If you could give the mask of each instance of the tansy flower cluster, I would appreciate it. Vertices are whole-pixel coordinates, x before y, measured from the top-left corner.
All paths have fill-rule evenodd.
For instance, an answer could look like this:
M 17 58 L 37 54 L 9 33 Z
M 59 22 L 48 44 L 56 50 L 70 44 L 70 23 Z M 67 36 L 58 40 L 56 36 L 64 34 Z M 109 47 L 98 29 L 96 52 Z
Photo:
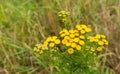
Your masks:
M 97 51 L 102 51 L 102 48 L 106 45 L 108 45 L 108 42 L 105 35 L 99 34 L 94 35 L 96 36 L 89 36 L 87 39 L 92 43 L 94 43 L 98 46 Z
M 75 51 L 79 51 L 83 49 L 82 48 L 83 46 L 85 50 L 86 47 L 86 50 L 88 45 L 90 48 L 90 51 L 92 47 L 92 52 L 94 47 L 89 46 L 90 45 L 95 43 L 97 47 L 96 50 L 98 51 L 102 51 L 102 48 L 106 45 L 108 45 L 108 42 L 105 35 L 97 34 L 95 36 L 91 36 L 87 33 L 91 32 L 91 28 L 90 28 L 87 26 L 83 24 L 79 25 L 76 25 L 74 29 L 69 29 L 71 30 L 65 29 L 64 29 L 59 32 L 59 36 L 57 37 L 58 36 L 53 36 L 49 37 L 43 42 L 43 46 L 46 46 L 52 48 L 50 49 L 54 49 L 54 47 L 58 47 L 56 48 L 60 49 L 58 48 L 64 46 L 65 48 L 65 52 L 66 50 L 69 54 L 73 54 Z M 43 51 L 39 49 L 44 49 L 42 48 L 41 48 L 41 44 L 38 44 L 34 49 L 34 51 L 38 52 L 39 54 L 43 53 Z
M 70 12 L 64 11 L 60 11 L 59 13 L 58 11 L 58 16 L 61 17 L 66 18 L 64 17 L 70 16 Z
M 63 29 L 63 30 L 59 32 L 60 36 L 62 39 L 62 44 L 66 46 L 68 49 L 69 50 L 67 50 L 69 54 L 73 54 L 74 53 L 74 49 L 77 50 L 81 50 L 81 48 L 84 44 L 85 46 L 85 35 L 84 34 L 92 31 L 91 30 L 91 29 L 85 25 L 83 24 L 81 25 L 76 25 L 76 28 L 74 29 L 69 30 L 65 29 Z
M 91 32 L 91 28 L 87 27 L 87 26 L 83 24 L 81 25 L 76 25 L 76 29 L 79 31 L 80 31 L 81 34 L 85 34 L 86 33 Z
M 42 56 L 40 57 L 39 58 L 41 63 L 42 59 L 44 64 L 45 70 L 48 69 L 47 71 L 51 70 L 50 71 L 50 73 L 54 73 L 54 71 L 59 71 L 57 72 L 59 73 L 55 72 L 56 73 L 63 74 L 76 73 L 74 74 L 80 73 L 87 74 L 100 74 L 101 72 L 99 73 L 99 69 L 97 69 L 97 66 L 99 59 L 97 56 L 98 52 L 102 51 L 105 46 L 109 44 L 108 43 L 107 39 L 105 35 L 99 34 L 93 35 L 91 28 L 84 24 L 77 24 L 73 29 L 72 23 L 70 18 L 70 12 L 63 11 L 59 11 L 61 12 L 58 12 L 58 17 L 59 17 L 62 24 L 64 24 L 64 26 L 62 26 L 59 28 L 64 27 L 65 29 L 60 30 L 58 35 L 56 36 L 50 36 L 43 41 L 43 43 L 37 44 L 35 45 L 34 50 L 36 56 Z M 52 69 L 53 67 L 54 69 L 54 70 Z
M 49 49 L 48 48 L 48 47 L 40 43 L 38 44 L 36 44 L 33 51 L 35 52 L 36 56 L 40 56 L 39 55 L 43 54 L 44 51 Z
M 58 16 L 60 19 L 60 21 L 61 19 L 63 23 L 67 22 L 68 17 L 70 16 L 70 12 L 64 11 L 60 11 L 59 13 L 58 11 Z
M 48 37 L 44 42 L 45 47 L 46 46 L 53 47 L 56 45 L 60 44 L 60 41 L 57 36 L 51 36 L 53 37 Z

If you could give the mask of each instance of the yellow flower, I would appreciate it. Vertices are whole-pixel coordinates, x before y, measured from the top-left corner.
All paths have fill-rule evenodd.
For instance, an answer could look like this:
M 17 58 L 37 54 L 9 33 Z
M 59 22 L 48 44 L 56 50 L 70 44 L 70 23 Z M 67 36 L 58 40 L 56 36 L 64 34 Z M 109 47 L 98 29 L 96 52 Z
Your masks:
M 69 30 L 69 33 L 73 33 L 72 34 L 76 32 L 73 30 Z
M 81 39 L 85 39 L 85 36 L 84 35 L 80 35 L 79 39 L 80 38 Z
M 65 36 L 64 39 L 70 39 L 70 37 L 69 36 Z
M 78 30 L 74 30 L 75 34 L 76 33 L 80 32 Z
M 39 50 L 42 46 L 41 42 L 40 44 L 37 44 L 36 46 Z
M 40 49 L 39 54 L 43 54 L 43 51 L 41 50 Z
M 69 54 L 73 54 L 74 53 L 74 49 L 73 48 L 69 48 L 68 51 Z
M 60 11 L 59 13 L 58 11 L 58 16 L 64 18 L 70 16 L 70 12 L 64 11 Z
M 51 41 L 55 41 L 57 38 L 57 36 L 53 36 L 52 38 L 51 36 Z
M 91 39 L 92 37 L 93 36 L 88 36 L 87 39 Z
M 55 42 L 55 44 L 60 44 L 60 40 L 58 39 L 56 39 Z
M 93 47 L 91 47 L 90 51 L 91 49 L 91 51 L 95 51 Z
M 64 33 L 59 36 L 63 37 L 67 34 Z
M 70 12 L 66 12 L 66 15 L 70 15 Z
M 81 50 L 81 46 L 79 45 L 77 45 L 76 48 L 77 50 Z
M 86 28 L 85 31 L 87 32 L 91 32 L 91 29 L 90 28 Z
M 100 34 L 96 34 L 95 38 L 101 39 L 100 38 Z
M 62 41 L 62 44 L 66 44 L 67 42 L 66 38 L 65 40 L 64 38 Z
M 57 15 L 60 17 L 63 15 L 59 14 Z
M 74 34 L 70 34 L 70 37 L 73 38 L 76 36 Z
M 71 43 L 71 47 L 74 48 L 76 47 L 76 43 Z
M 47 46 L 48 44 L 48 42 L 46 40 L 43 44 L 43 45 Z
M 76 33 L 73 35 L 78 36 L 79 36 L 79 33 Z
M 71 37 L 69 40 L 70 43 L 74 41 Z
M 80 26 L 84 29 L 88 28 L 87 27 L 87 26 L 83 24 Z
M 65 32 L 65 35 L 69 35 L 70 34 L 67 30 L 67 32 Z
M 106 39 L 102 39 L 103 43 L 104 42 L 108 41 Z
M 49 45 L 50 47 L 54 47 L 55 45 L 55 43 L 50 43 Z
M 96 42 L 100 41 L 98 39 L 94 38 L 94 41 Z
M 74 42 L 79 42 L 79 38 L 74 38 Z
M 108 41 L 106 39 L 102 39 L 102 41 L 106 44 L 104 45 L 108 45 Z
M 78 30 L 82 30 L 82 27 L 80 25 L 76 25 L 76 27 Z
M 79 43 L 80 45 L 84 45 L 86 43 L 82 40 L 80 40 Z
M 42 45 L 42 50 L 48 50 L 48 47 L 44 45 Z
M 94 37 L 90 37 L 90 42 L 94 42 L 95 38 L 94 40 Z
M 98 45 L 102 45 L 100 46 L 104 45 L 104 42 L 103 41 L 98 41 Z
M 63 29 L 63 32 L 68 32 L 68 30 L 67 29 Z
M 67 41 L 66 46 L 71 46 L 71 44 L 72 43 L 68 42 Z
M 56 39 L 57 39 L 57 36 L 54 36 L 51 38 Z
M 37 48 L 41 48 L 42 44 L 40 43 L 35 45 Z
M 46 40 L 47 42 L 51 41 L 52 37 L 48 37 Z
M 101 38 L 106 38 L 106 36 L 105 35 L 101 35 Z
M 108 41 L 107 42 L 106 40 L 105 45 L 108 45 Z
M 38 52 L 40 50 L 37 48 L 35 46 L 33 50 Z
M 81 34 L 85 34 L 85 30 L 81 30 L 81 32 L 80 30 Z
M 68 32 L 68 30 L 64 29 L 58 33 L 61 34 L 65 32 Z
M 98 51 L 102 51 L 102 47 L 98 47 L 97 50 Z

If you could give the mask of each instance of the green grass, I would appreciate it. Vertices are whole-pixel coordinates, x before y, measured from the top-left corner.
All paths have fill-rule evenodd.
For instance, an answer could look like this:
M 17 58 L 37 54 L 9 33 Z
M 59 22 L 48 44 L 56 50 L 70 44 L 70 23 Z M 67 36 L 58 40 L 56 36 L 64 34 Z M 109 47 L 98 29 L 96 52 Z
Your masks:
M 102 56 L 101 63 L 102 64 L 104 64 L 102 69 L 106 70 L 106 74 L 111 70 L 113 74 L 113 70 L 116 74 L 120 74 L 120 65 L 119 61 L 120 51 L 120 44 L 119 46 L 120 40 L 119 38 L 120 34 L 120 1 L 118 0 L 63 0 L 14 0 L 1 0 L 0 3 L 0 73 L 3 74 L 30 74 L 41 73 L 45 74 L 47 72 L 43 69 L 44 65 L 41 61 L 37 60 L 37 58 L 33 57 L 33 55 L 31 51 L 34 47 L 35 44 L 38 43 L 42 42 L 44 39 L 50 35 L 58 35 L 58 32 L 63 25 L 59 20 L 56 13 L 62 10 L 69 11 L 71 14 L 71 19 L 70 23 L 73 27 L 77 22 L 77 24 L 82 23 L 89 25 L 96 33 L 101 33 L 107 35 L 107 36 L 109 40 L 109 46 L 105 48 L 105 52 L 108 53 L 113 53 L 106 55 Z

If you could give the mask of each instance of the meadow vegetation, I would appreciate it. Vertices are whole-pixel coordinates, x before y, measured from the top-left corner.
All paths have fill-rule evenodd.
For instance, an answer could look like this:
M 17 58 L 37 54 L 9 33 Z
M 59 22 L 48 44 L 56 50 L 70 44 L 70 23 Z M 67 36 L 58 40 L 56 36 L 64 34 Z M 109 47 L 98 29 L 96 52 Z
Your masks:
M 120 33 L 120 0 L 11 0 L 0 0 L 0 74 L 48 74 L 49 70 L 51 74 L 54 74 L 54 69 L 48 69 L 48 63 L 42 61 L 49 60 L 46 58 L 47 59 L 43 58 L 42 59 L 35 56 L 33 51 L 36 44 L 43 43 L 48 37 L 53 36 L 59 36 L 59 32 L 67 25 L 69 29 L 73 29 L 76 25 L 77 24 L 84 24 L 90 27 L 93 32 L 92 35 L 99 34 L 104 34 L 109 42 L 108 46 L 105 47 L 102 52 L 103 54 L 98 55 L 99 59 L 99 62 L 97 62 L 98 69 L 100 70 L 101 74 L 120 74 L 120 37 L 119 39 Z M 61 21 L 58 15 L 58 12 L 62 10 L 70 12 L 70 17 L 68 17 L 67 24 L 65 19 Z M 55 69 L 59 71 L 59 70 L 60 69 L 56 68 Z M 67 69 L 63 69 L 65 70 L 69 73 Z M 74 74 L 78 74 L 77 72 Z M 63 73 L 64 74 L 64 70 Z

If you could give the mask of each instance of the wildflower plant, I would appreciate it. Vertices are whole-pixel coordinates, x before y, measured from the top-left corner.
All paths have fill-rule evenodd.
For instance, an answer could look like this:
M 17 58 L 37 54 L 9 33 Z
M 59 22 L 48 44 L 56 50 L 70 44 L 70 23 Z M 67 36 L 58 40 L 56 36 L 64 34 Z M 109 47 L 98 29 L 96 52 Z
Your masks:
M 34 48 L 34 51 L 37 56 L 41 59 L 42 58 L 44 58 L 43 62 L 47 67 L 51 74 L 57 73 L 58 74 L 91 74 L 101 74 L 96 66 L 98 62 L 99 62 L 97 57 L 98 55 L 98 53 L 102 52 L 102 51 L 107 44 L 108 46 L 108 42 L 105 35 L 100 34 L 92 35 L 92 29 L 86 25 L 84 24 L 78 24 L 72 29 L 64 29 L 59 32 L 59 36 L 51 36 L 46 39 L 42 44 L 36 44 Z M 62 16 L 63 12 L 64 11 L 58 13 L 58 17 L 59 16 L 62 18 L 68 17 L 66 16 L 69 14 L 64 12 L 65 16 Z M 47 57 L 47 61 L 46 59 Z
M 70 12 L 64 11 L 60 11 L 59 13 L 58 11 L 58 16 L 61 21 L 65 26 L 66 29 L 68 22 L 69 24 L 70 16 Z

